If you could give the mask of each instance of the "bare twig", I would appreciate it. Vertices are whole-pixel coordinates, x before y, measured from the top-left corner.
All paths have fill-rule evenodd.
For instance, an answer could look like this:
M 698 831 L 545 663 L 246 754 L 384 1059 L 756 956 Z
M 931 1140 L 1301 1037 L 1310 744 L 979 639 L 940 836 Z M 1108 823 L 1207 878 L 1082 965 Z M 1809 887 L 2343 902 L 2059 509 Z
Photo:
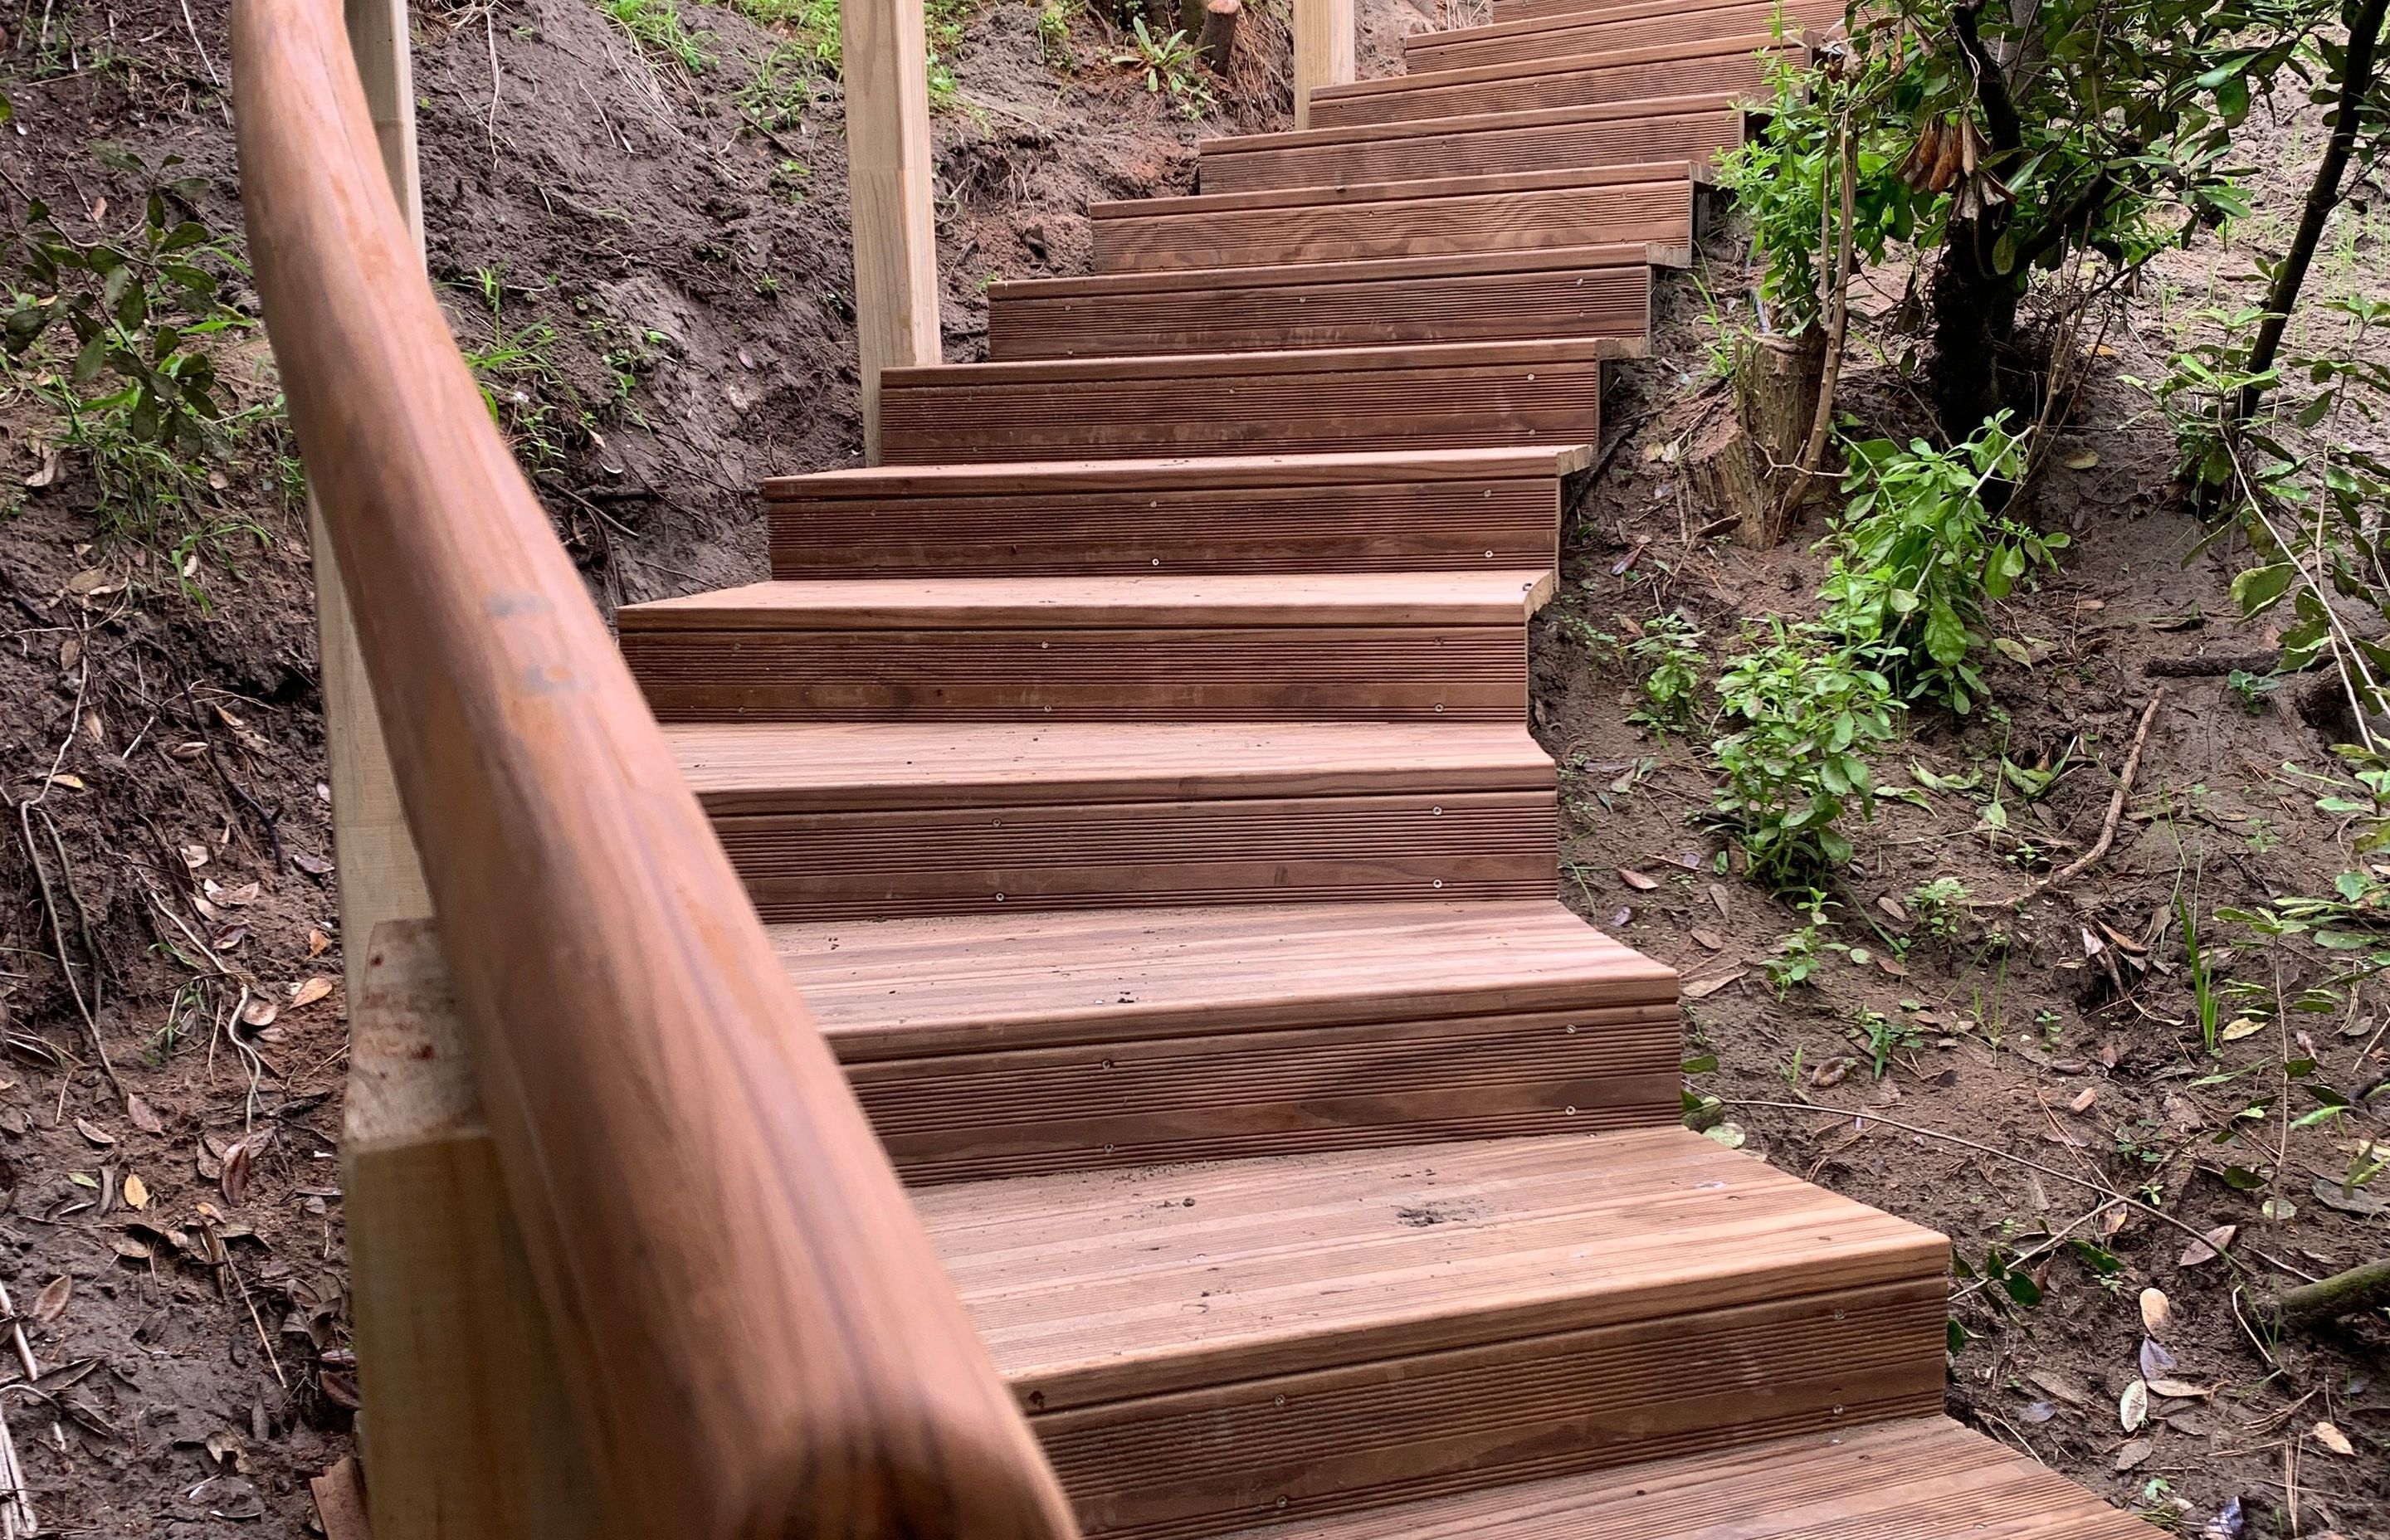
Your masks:
M 1855 139 L 1847 111 L 1839 129 L 1840 234 L 1836 244 L 1834 278 L 1826 310 L 1829 328 L 1820 376 L 1818 399 L 1809 433 L 1792 478 L 1778 507 L 1779 526 L 1787 523 L 1806 495 L 1821 462 L 1831 431 L 1835 400 L 1846 347 L 1854 261 L 1855 192 Z M 1831 205 L 1821 196 L 1821 206 L 1831 213 Z
M 2047 894 L 2096 864 L 2112 847 L 2127 804 L 2141 753 L 2156 714 L 2166 695 L 2165 687 L 2157 687 L 2143 712 L 2132 740 L 2099 837 L 2085 854 L 2037 884 L 2024 896 L 2027 899 Z

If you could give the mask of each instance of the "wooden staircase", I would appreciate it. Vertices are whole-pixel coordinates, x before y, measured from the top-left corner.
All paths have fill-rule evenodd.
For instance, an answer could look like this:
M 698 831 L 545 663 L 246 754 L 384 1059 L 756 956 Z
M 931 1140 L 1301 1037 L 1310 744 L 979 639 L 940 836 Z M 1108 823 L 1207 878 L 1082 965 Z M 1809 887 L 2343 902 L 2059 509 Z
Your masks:
M 1408 75 L 1318 91 L 1311 130 L 1205 143 L 1200 195 L 1095 207 L 1095 276 L 996 287 L 987 365 L 896 370 L 882 379 L 884 467 L 770 481 L 771 582 L 623 610 L 622 649 L 1089 1534 L 1347 1540 L 1621 1535 L 1669 1540 L 2126 1540 L 2142 1528 L 2033 1462 L 1942 1418 L 1947 1242 L 1680 1128 L 1676 977 L 1584 924 L 1556 902 L 1554 767 L 1527 735 L 1526 623 L 1555 581 L 1561 484 L 1600 440 L 1602 364 L 1642 350 L 1654 270 L 1688 261 L 1710 157 L 1739 140 L 1764 50 L 1799 51 L 1770 0 L 1499 0 L 1493 25 L 1411 39 Z M 1840 6 L 1789 0 L 1788 31 L 1832 22 Z

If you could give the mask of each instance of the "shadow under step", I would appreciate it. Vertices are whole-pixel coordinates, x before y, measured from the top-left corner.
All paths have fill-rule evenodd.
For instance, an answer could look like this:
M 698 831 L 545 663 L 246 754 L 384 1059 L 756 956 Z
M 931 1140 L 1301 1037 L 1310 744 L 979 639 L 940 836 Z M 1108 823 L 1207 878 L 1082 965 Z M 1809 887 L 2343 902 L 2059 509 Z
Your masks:
M 830 577 L 1353 571 L 1558 567 L 1559 479 L 1588 466 L 1592 451 L 1581 445 L 1550 449 L 1486 449 L 854 468 L 765 481 L 773 577 L 790 580 Z
M 1743 142 L 1748 114 L 1738 93 L 1715 92 L 1702 95 L 1294 131 L 1201 140 L 1198 184 L 1205 194 L 1676 163 L 1703 165 Z
M 1239 1532 L 1233 1540 L 1580 1540 L 1596 1535 L 1633 1536 L 1635 1540 L 2148 1540 L 2150 1526 L 2024 1456 L 1942 1417 L 1923 1417 L 1826 1433 L 1810 1433 L 1692 1457 L 1642 1463 L 1542 1482 L 1473 1491 L 1441 1499 Z
M 662 722 L 924 720 L 1523 720 L 1526 706 L 1525 620 L 1552 592 L 1549 571 L 1281 575 L 780 581 L 624 608 L 617 613 L 622 650 Z
M 1644 338 L 1649 331 L 1653 266 L 1689 264 L 1687 247 L 1625 244 L 1488 254 L 1237 268 L 1135 272 L 997 284 L 989 292 L 989 355 L 995 361 L 1565 338 Z
M 1680 1026 L 1675 972 L 1608 938 L 1548 898 L 1536 901 L 1317 904 L 1006 913 L 956 918 L 772 925 L 771 938 L 901 1174 L 916 1185 L 1050 1172 L 1425 1142 L 1674 1125 L 1679 1117 Z
M 1147 458 L 1165 455 L 1316 453 L 1585 444 L 1598 442 L 1603 361 L 1641 354 L 1638 339 L 1596 339 L 1001 363 L 889 369 L 880 377 L 883 460 L 890 464 L 983 463 L 1043 458 Z
M 1535 899 L 1553 896 L 1556 797 L 1553 765 L 1522 725 L 1482 724 L 736 724 L 668 726 L 665 736 L 762 918 L 771 921 L 913 917 L 1041 909 L 1344 900 Z
M 1089 205 L 1094 268 L 1098 274 L 1251 267 L 1492 253 L 1619 244 L 1690 248 L 1695 233 L 1695 171 L 1681 162 L 1554 171 L 1097 202 Z
M 1385 1149 L 965 1185 L 917 1191 L 915 1205 L 1090 1535 L 1195 1536 L 1934 1413 L 1943 1398 L 1947 1243 L 1939 1236 L 1830 1193 L 1677 1128 Z
M 1367 81 L 1317 88 L 1311 97 L 1311 123 L 1320 128 L 1581 106 L 1661 96 L 1719 93 L 1754 103 L 1767 98 L 1765 56 L 1783 55 L 1797 65 L 1806 54 L 1799 40 L 1776 38 L 1764 31 L 1748 35 Z
M 1786 33 L 1798 37 L 1805 27 L 1821 32 L 1840 28 L 1848 0 L 1644 0 L 1598 12 L 1514 19 L 1481 27 L 1411 34 L 1403 40 L 1407 71 L 1413 75 L 1433 71 L 1527 62 L 1624 49 L 1772 33 L 1780 17 Z

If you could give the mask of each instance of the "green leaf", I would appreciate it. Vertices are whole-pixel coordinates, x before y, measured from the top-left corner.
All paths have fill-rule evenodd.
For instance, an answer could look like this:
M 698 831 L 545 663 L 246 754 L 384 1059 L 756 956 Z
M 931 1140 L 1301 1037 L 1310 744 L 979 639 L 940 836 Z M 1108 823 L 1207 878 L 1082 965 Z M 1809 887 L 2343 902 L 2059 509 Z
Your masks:
M 2244 617 L 2254 617 L 2278 603 L 2298 575 L 2298 569 L 2294 563 L 2284 561 L 2247 570 L 2236 575 L 2231 585 L 2231 596 Z
M 110 340 L 107 333 L 96 331 L 79 351 L 72 364 L 71 378 L 78 386 L 86 385 L 98 377 L 106 364 Z

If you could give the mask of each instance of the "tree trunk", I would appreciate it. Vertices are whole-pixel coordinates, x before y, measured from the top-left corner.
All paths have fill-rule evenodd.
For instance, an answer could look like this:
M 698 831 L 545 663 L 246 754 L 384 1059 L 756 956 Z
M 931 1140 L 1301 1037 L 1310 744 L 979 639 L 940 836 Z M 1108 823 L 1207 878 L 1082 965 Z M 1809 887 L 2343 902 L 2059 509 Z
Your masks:
M 1225 76 L 1229 69 L 1241 10 L 1241 0 L 1205 0 L 1198 46 L 1213 73 Z
M 1799 508 L 1786 501 L 1818 409 L 1825 337 L 1814 329 L 1793 340 L 1776 335 L 1741 339 L 1736 345 L 1731 408 L 1702 430 L 1689 446 L 1683 466 L 1686 483 L 1696 502 L 1734 520 L 1735 539 L 1751 548 L 1770 548 L 1785 540 Z
M 1953 443 L 1970 438 L 2006 404 L 1999 379 L 2001 364 L 2010 354 L 2015 329 L 2019 289 L 2013 276 L 1993 271 L 1992 258 L 2007 220 L 1988 218 L 1951 224 L 1927 284 L 1934 345 L 1927 377 L 1936 415 L 1945 434 Z

